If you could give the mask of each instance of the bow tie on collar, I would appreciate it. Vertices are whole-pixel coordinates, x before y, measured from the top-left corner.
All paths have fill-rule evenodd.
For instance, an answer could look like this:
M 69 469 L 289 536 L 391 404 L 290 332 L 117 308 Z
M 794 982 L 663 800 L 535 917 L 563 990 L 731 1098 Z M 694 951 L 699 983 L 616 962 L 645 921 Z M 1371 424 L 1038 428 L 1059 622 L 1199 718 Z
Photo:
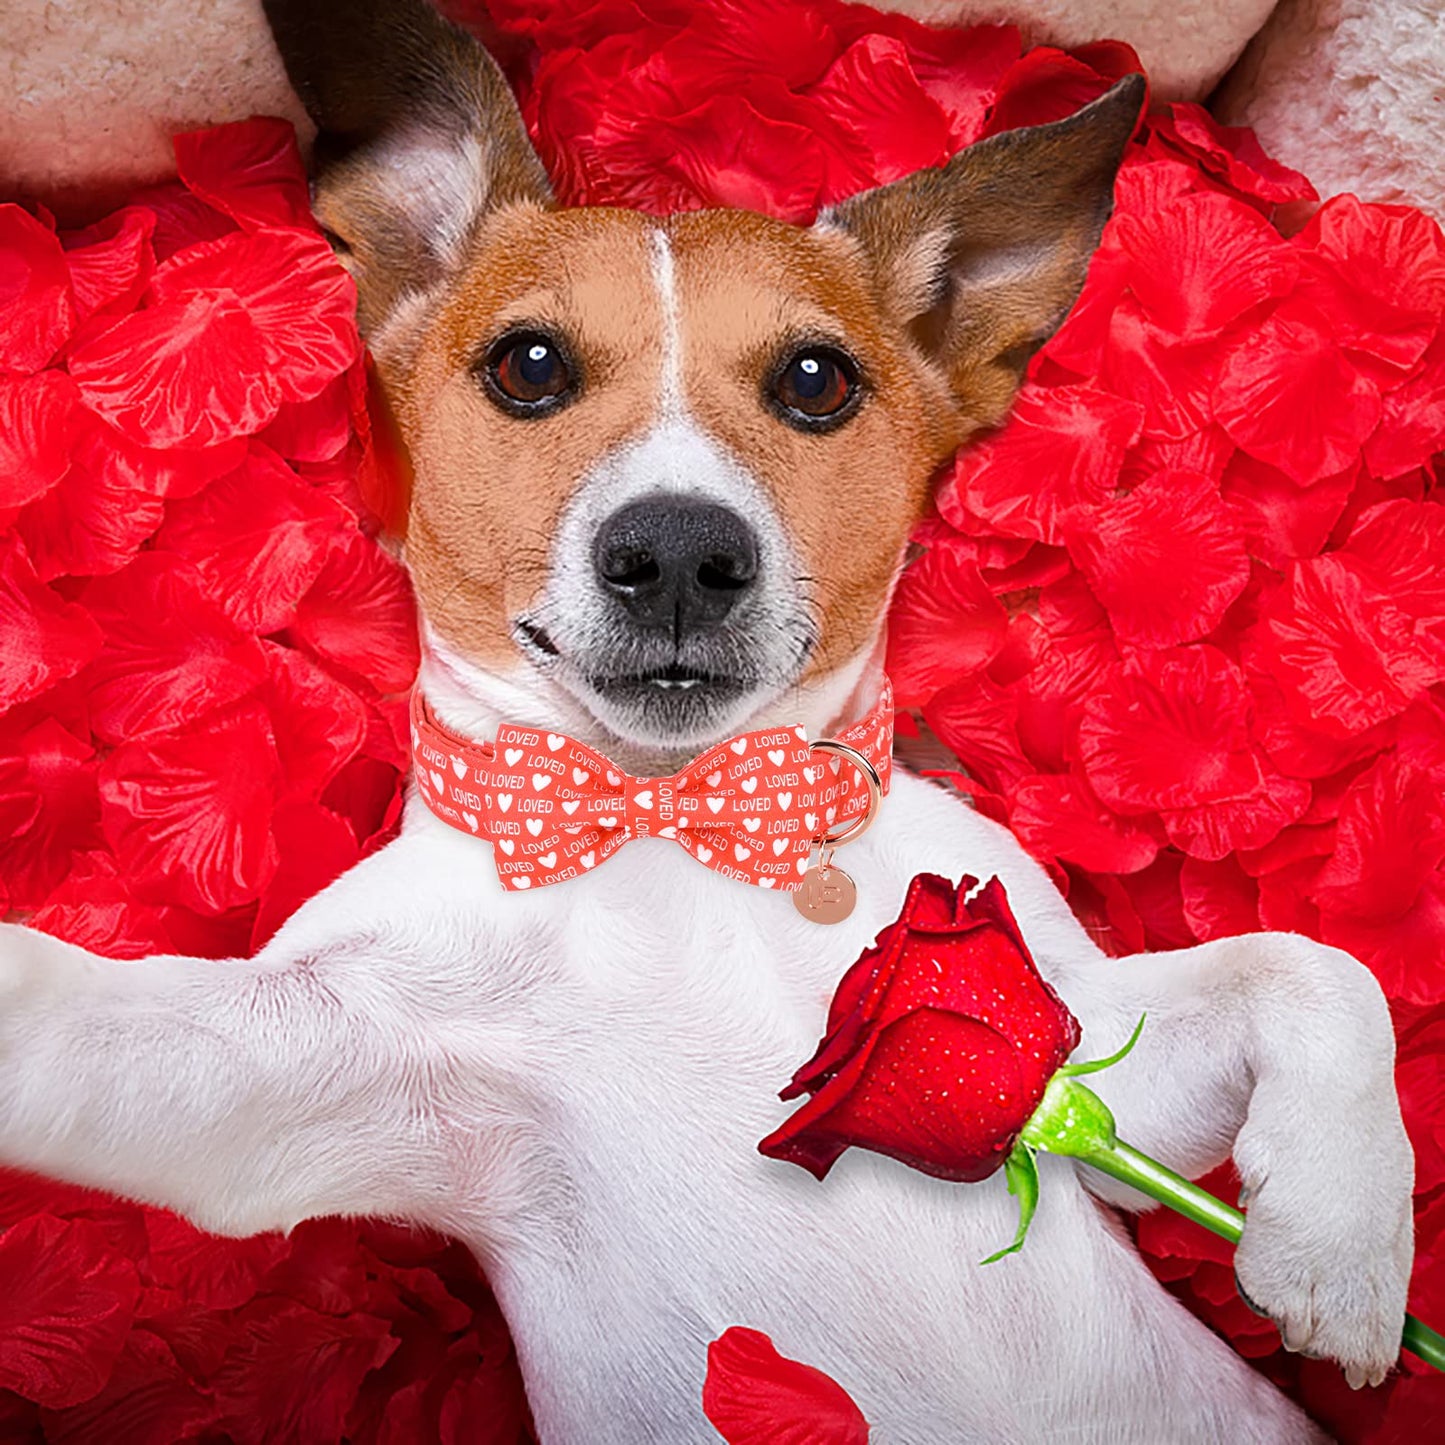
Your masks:
M 705 865 L 726 876 L 766 888 L 792 892 L 802 886 L 814 845 L 842 841 L 839 834 L 860 832 L 889 782 L 893 734 L 892 691 L 887 681 L 869 715 L 833 739 L 811 745 L 800 726 L 750 732 L 713 747 L 671 777 L 633 777 L 591 748 L 563 734 L 507 724 L 499 726 L 494 743 L 474 743 L 451 732 L 436 720 L 418 688 L 410 705 L 413 760 L 421 796 L 433 813 L 459 830 L 493 842 L 496 867 L 504 887 L 522 892 L 590 872 L 630 839 L 651 836 L 671 839 Z M 875 775 L 869 779 L 849 754 L 860 755 Z

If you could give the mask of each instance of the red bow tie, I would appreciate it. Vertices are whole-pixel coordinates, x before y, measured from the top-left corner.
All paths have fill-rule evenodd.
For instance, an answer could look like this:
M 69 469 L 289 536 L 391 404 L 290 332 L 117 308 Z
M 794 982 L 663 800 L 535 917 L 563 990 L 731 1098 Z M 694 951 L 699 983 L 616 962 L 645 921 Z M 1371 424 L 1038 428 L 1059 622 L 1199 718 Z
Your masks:
M 472 742 L 448 731 L 433 716 L 418 688 L 411 703 L 413 761 L 422 799 L 436 815 L 459 830 L 492 841 L 497 871 L 505 887 L 522 891 L 590 872 L 632 837 L 667 837 L 718 873 L 763 887 L 792 892 L 799 887 L 814 845 L 870 809 L 870 780 L 846 757 L 812 748 L 800 726 L 750 732 L 714 747 L 670 777 L 641 778 L 628 775 L 599 753 L 566 735 L 507 724 L 499 726 L 494 744 Z M 892 691 L 886 680 L 877 703 L 866 717 L 831 741 L 863 755 L 887 790 L 893 735 Z

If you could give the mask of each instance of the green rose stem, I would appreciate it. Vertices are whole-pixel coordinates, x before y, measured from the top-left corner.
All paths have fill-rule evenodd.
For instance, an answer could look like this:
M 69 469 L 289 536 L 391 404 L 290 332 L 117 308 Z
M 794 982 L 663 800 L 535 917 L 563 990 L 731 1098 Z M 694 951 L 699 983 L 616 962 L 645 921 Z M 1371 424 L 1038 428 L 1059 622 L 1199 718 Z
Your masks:
M 1228 1241 L 1240 1241 L 1245 1215 L 1117 1138 L 1114 1115 L 1089 1086 L 1078 1082 L 1078 1076 L 1096 1072 L 1120 1061 L 1135 1045 L 1145 1022 L 1142 1017 L 1124 1048 L 1106 1059 L 1062 1066 L 1053 1076 L 1037 1109 L 1024 1127 L 1004 1167 L 1009 1189 L 1020 1201 L 1020 1226 L 1014 1242 L 983 1262 L 990 1263 L 1021 1248 L 1037 1205 L 1038 1183 L 1035 1154 L 1039 1150 L 1077 1158 L 1162 1203 Z M 1401 1346 L 1437 1369 L 1445 1372 L 1445 1336 L 1407 1314 Z

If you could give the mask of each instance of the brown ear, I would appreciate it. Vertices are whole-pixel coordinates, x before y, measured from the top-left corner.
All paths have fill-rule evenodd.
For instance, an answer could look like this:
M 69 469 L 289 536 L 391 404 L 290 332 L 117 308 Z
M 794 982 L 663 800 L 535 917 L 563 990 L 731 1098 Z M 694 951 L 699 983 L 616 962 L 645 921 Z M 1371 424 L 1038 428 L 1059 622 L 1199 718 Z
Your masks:
M 1142 75 L 1122 79 L 1107 94 L 1064 121 L 998 134 L 961 152 L 946 164 L 848 199 L 819 216 L 819 228 L 846 230 L 860 243 L 871 262 L 875 283 L 895 321 L 942 367 L 974 426 L 1001 421 L 1031 355 L 1059 325 L 1078 295 L 1113 202 L 1113 183 L 1125 146 L 1137 125 L 1145 89 Z
M 315 209 L 358 285 L 362 332 L 374 332 L 403 297 L 432 289 L 457 264 L 478 221 L 495 207 L 521 202 L 551 205 L 552 192 L 505 78 L 482 46 L 422 0 L 262 0 L 291 82 L 317 127 Z

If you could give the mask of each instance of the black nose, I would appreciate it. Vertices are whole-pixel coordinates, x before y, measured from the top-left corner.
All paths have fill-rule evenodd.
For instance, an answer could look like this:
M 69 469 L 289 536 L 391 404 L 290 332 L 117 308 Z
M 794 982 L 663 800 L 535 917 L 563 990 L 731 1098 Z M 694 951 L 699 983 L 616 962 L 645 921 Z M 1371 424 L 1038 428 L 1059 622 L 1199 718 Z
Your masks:
M 757 542 L 751 528 L 735 513 L 719 505 L 687 498 L 649 497 L 626 505 L 601 524 L 594 552 L 596 571 L 605 590 L 616 597 L 633 617 L 645 625 L 671 629 L 679 642 L 686 634 L 719 625 L 755 581 L 758 570 Z

